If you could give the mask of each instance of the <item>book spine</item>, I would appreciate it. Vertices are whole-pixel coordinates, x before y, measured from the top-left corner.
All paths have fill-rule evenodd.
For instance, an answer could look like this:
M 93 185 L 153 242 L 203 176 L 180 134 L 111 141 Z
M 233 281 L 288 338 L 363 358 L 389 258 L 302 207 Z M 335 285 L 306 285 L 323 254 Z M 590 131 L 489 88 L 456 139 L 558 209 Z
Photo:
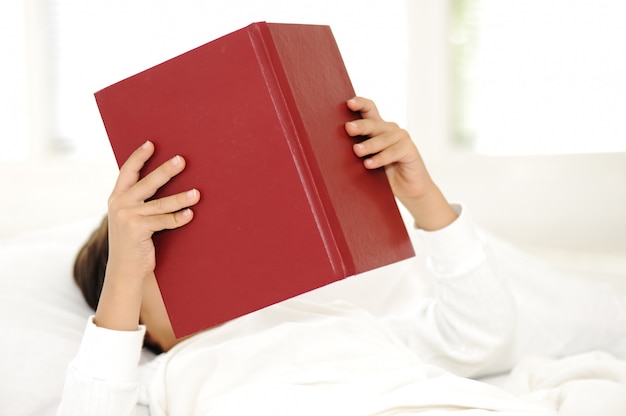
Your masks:
M 342 278 L 355 274 L 355 269 L 345 239 L 341 233 L 341 228 L 338 220 L 334 212 L 322 180 L 317 180 L 321 175 L 314 158 L 306 155 L 312 155 L 312 150 L 308 152 L 304 148 L 308 139 L 304 126 L 302 122 L 272 38 L 266 23 L 260 22 L 249 26 L 248 34 L 265 81 L 284 134 L 304 189 L 330 264 L 336 276 Z

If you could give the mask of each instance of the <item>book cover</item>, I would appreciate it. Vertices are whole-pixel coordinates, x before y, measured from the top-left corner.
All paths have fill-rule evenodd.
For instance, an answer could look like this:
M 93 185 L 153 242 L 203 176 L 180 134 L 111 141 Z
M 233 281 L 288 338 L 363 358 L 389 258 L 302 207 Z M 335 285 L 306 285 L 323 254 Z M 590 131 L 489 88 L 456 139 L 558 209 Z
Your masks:
M 158 191 L 156 198 L 196 187 L 203 194 L 191 223 L 180 229 L 154 234 L 157 262 L 155 273 L 174 331 L 179 338 L 356 274 L 399 261 L 415 255 L 383 169 L 368 171 L 351 150 L 355 139 L 345 133 L 344 123 L 359 117 L 348 109 L 345 102 L 355 94 L 330 26 L 318 25 L 281 24 L 257 22 L 201 46 L 94 93 L 116 159 L 120 167 L 135 149 L 148 139 L 155 143 L 155 153 L 142 172 L 142 176 L 178 153 L 187 160 L 187 169 Z

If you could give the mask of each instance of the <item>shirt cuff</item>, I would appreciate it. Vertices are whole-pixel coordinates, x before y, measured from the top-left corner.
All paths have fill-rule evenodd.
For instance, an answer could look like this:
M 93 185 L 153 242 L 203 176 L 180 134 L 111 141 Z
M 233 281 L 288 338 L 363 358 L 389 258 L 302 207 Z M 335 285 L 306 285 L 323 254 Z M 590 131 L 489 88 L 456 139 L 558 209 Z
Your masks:
M 445 276 L 455 276 L 465 273 L 474 269 L 485 261 L 485 252 L 484 247 L 465 208 L 459 204 L 451 204 L 451 206 L 458 215 L 457 219 L 448 226 L 436 231 L 428 231 L 417 229 L 417 234 L 424 244 L 428 257 L 428 267 L 438 275 Z
M 91 316 L 88 320 L 79 351 L 74 361 L 74 366 L 81 376 L 115 382 L 132 382 L 138 379 L 138 367 L 146 329 L 144 325 L 138 325 L 137 331 L 117 331 L 96 326 L 93 320 L 95 316 Z

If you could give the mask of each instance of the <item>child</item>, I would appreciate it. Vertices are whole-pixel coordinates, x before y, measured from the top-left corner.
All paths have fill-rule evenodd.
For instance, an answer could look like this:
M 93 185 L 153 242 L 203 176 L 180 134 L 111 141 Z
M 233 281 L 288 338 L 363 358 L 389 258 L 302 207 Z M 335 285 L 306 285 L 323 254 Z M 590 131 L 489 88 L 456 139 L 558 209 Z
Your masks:
M 174 337 L 153 273 L 156 260 L 151 236 L 159 230 L 181 228 L 193 220 L 193 207 L 202 197 L 196 189 L 146 202 L 159 188 L 185 169 L 185 160 L 177 155 L 140 180 L 139 171 L 154 152 L 154 145 L 147 141 L 125 161 L 108 202 L 108 217 L 78 254 L 75 277 L 89 304 L 97 310 L 89 320 L 79 354 L 70 365 L 59 414 L 167 414 L 188 414 L 210 410 L 216 414 L 282 414 L 314 414 L 318 412 L 341 414 L 408 409 L 484 409 L 488 411 L 544 413 L 492 387 L 450 374 L 440 368 L 466 376 L 503 367 L 515 324 L 515 305 L 490 255 L 476 235 L 467 216 L 459 206 L 449 204 L 428 173 L 418 151 L 405 130 L 381 118 L 373 101 L 357 97 L 347 101 L 347 106 L 364 117 L 345 124 L 349 136 L 368 136 L 367 140 L 354 144 L 353 150 L 368 170 L 384 167 L 395 196 L 408 209 L 429 253 L 429 267 L 434 275 L 437 299 L 415 300 L 415 311 L 409 316 L 390 316 L 383 324 L 352 306 L 288 301 L 183 340 Z M 338 378 L 317 398 L 317 389 L 301 389 L 297 386 L 319 384 L 316 368 L 336 362 L 327 368 Z M 137 368 L 144 335 L 146 344 L 164 352 L 152 366 Z M 365 384 L 372 364 L 389 376 L 389 385 L 378 374 Z M 427 392 L 445 379 L 445 396 Z M 400 382 L 409 387 L 406 395 L 399 399 L 394 392 Z M 237 365 L 246 376 L 245 383 L 239 384 Z M 184 388 L 179 386 L 178 373 L 184 374 Z M 276 336 L 285 342 L 272 345 Z M 270 400 L 275 393 L 284 399 Z

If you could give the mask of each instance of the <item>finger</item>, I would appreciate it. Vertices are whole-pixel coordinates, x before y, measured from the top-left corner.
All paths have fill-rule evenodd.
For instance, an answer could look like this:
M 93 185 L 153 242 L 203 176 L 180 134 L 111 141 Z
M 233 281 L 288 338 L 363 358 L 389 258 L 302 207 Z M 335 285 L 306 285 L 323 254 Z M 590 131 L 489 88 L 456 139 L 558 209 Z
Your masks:
M 346 123 L 345 126 L 346 131 L 351 137 L 366 136 L 370 137 L 380 135 L 390 131 L 397 130 L 399 129 L 398 125 L 392 122 L 386 122 L 382 120 L 366 119 L 361 119 L 359 120 L 354 120 Z
M 359 157 L 364 157 L 376 154 L 394 145 L 400 141 L 399 134 L 392 132 L 388 132 L 353 145 L 353 152 Z
M 128 158 L 121 167 L 116 183 L 113 190 L 113 194 L 125 191 L 132 187 L 139 179 L 140 172 L 146 161 L 154 154 L 154 146 L 152 142 L 146 141 L 143 145 L 136 149 Z
M 129 198 L 135 201 L 144 201 L 154 195 L 156 191 L 168 182 L 172 178 L 184 170 L 186 163 L 185 159 L 182 157 L 177 155 L 162 164 L 139 181 L 129 190 Z
M 394 139 L 393 143 L 380 151 L 374 154 L 363 161 L 366 168 L 373 169 L 384 166 L 388 166 L 398 162 L 405 164 L 410 164 L 419 158 L 419 154 L 414 145 L 410 140 L 405 140 L 404 136 L 400 135 L 397 141 Z
M 382 119 L 376 106 L 373 101 L 362 97 L 355 97 L 347 101 L 347 105 L 350 110 L 356 112 L 360 112 L 362 117 L 368 119 L 375 119 L 382 120 Z
M 138 212 L 144 216 L 152 216 L 173 213 L 197 204 L 200 199 L 200 194 L 198 190 L 194 189 L 188 191 L 165 197 L 149 201 L 142 205 Z
M 152 232 L 156 232 L 168 229 L 175 229 L 183 226 L 189 223 L 193 218 L 194 214 L 191 208 L 187 208 L 176 212 L 146 217 L 147 225 Z
M 398 156 L 400 153 L 399 149 L 396 148 L 399 146 L 392 146 L 387 148 L 383 151 L 369 157 L 363 161 L 364 166 L 368 169 L 374 169 L 393 164 L 398 161 Z

